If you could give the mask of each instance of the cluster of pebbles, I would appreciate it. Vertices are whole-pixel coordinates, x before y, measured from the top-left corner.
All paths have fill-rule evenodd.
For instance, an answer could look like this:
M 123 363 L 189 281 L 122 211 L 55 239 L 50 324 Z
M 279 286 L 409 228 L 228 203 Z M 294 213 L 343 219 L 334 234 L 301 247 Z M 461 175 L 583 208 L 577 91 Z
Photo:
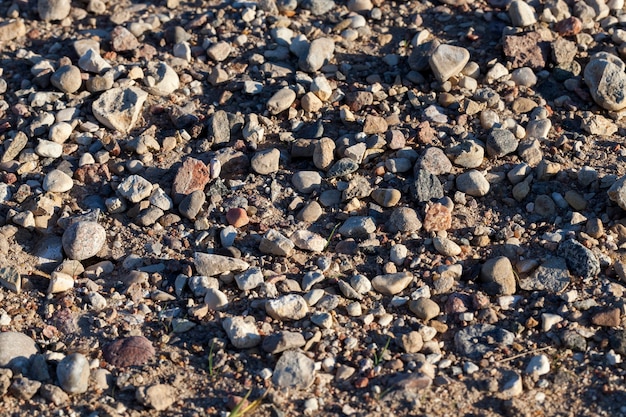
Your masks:
M 626 354 L 624 286 L 626 279 L 626 180 L 620 136 L 626 132 L 626 17 L 623 0 L 490 0 L 392 1 L 376 0 L 193 1 L 17 0 L 0 4 L 0 388 L 4 410 L 15 415 L 26 409 L 45 415 L 137 415 L 149 408 L 178 415 L 226 415 L 239 404 L 255 405 L 254 415 L 413 415 L 415 411 L 452 416 L 462 410 L 481 413 L 625 415 L 622 356 Z

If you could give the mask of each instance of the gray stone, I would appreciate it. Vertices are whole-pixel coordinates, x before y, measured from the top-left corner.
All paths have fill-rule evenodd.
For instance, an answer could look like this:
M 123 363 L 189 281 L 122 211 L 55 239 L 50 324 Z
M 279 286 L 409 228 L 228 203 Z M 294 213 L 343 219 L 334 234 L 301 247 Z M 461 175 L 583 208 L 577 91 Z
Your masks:
M 79 90 L 82 84 L 80 69 L 73 65 L 65 65 L 58 68 L 50 78 L 51 84 L 62 92 L 69 94 L 73 93 Z
M 490 189 L 490 185 L 483 174 L 476 170 L 471 170 L 459 175 L 456 179 L 456 185 L 458 190 L 474 197 L 480 197 L 486 195 Z
M 435 76 L 439 82 L 444 82 L 453 76 L 459 74 L 468 62 L 470 58 L 470 54 L 468 50 L 464 48 L 445 44 L 441 44 L 433 52 L 429 59 L 429 65 Z
M 66 392 L 72 394 L 78 394 L 86 392 L 88 388 L 90 372 L 89 362 L 83 354 L 79 353 L 74 353 L 67 356 L 57 365 L 57 369 L 56 371 L 60 386 Z
M 484 153 L 484 147 L 474 140 L 467 140 L 450 148 L 445 151 L 454 164 L 466 168 L 477 168 L 483 163 Z
M 212 115 L 207 124 L 207 136 L 213 143 L 217 145 L 221 145 L 228 144 L 231 138 L 231 131 L 227 113 L 223 110 L 218 110 Z
M 38 347 L 34 340 L 22 333 L 14 332 L 0 332 L 0 367 L 6 367 L 18 369 L 24 374 L 29 367 L 30 362 L 38 352 Z
M 335 44 L 331 38 L 318 38 L 311 42 L 307 52 L 301 56 L 298 64 L 300 69 L 306 72 L 316 72 L 332 58 L 334 54 Z
M 355 172 L 358 170 L 359 166 L 357 162 L 350 158 L 342 158 L 334 163 L 327 173 L 327 178 L 341 177 Z
M 149 181 L 138 175 L 131 175 L 119 184 L 117 188 L 117 193 L 132 203 L 136 203 L 147 198 L 151 195 L 153 187 Z
M 531 375 L 535 375 L 540 376 L 548 374 L 550 371 L 550 362 L 549 358 L 545 355 L 538 355 L 532 357 L 528 363 L 525 369 L 525 373 Z
M 419 219 L 415 210 L 409 207 L 399 207 L 392 212 L 387 223 L 387 229 L 392 233 L 402 232 L 403 233 L 411 233 L 417 231 L 423 226 Z
M 335 142 L 330 138 L 322 138 L 315 142 L 315 145 L 313 155 L 313 160 L 314 164 L 318 169 L 326 171 L 330 168 L 334 160 Z
M 532 25 L 536 23 L 537 21 L 534 8 L 528 4 L 524 1 L 520 0 L 513 0 L 510 4 L 508 11 L 509 16 L 513 25 L 519 27 L 524 27 Z
M 120 87 L 116 87 L 101 94 L 99 98 L 95 100 L 92 105 L 92 111 L 97 120 L 108 128 L 124 133 L 129 133 L 133 128 L 139 118 L 144 104 L 149 94 L 136 87 L 130 87 L 124 88 Z
M 310 193 L 320 188 L 322 179 L 319 173 L 315 171 L 299 171 L 294 173 L 292 177 L 292 183 L 297 191 L 304 193 Z
M 274 115 L 278 114 L 286 110 L 292 105 L 296 98 L 296 92 L 289 87 L 285 87 L 275 93 L 268 101 L 266 105 L 269 112 Z
M 51 192 L 58 193 L 63 193 L 71 190 L 74 184 L 73 179 L 63 171 L 56 169 L 49 172 L 45 177 L 42 185 L 43 185 L 44 190 Z
M 600 262 L 594 253 L 578 242 L 572 239 L 570 239 L 561 243 L 557 251 L 557 255 L 565 259 L 569 270 L 573 274 L 587 279 L 596 277 L 600 272 Z
M 277 354 L 288 350 L 300 348 L 306 344 L 306 341 L 301 333 L 285 331 L 280 331 L 265 337 L 262 344 L 262 349 L 268 353 Z
M 462 251 L 459 245 L 447 238 L 443 237 L 435 237 L 433 240 L 433 244 L 436 250 L 441 254 L 445 256 L 455 256 L 460 255 Z
M 11 266 L 0 267 L 0 285 L 16 293 L 21 293 L 21 278 L 18 270 Z
M 261 269 L 256 267 L 249 269 L 243 273 L 235 276 L 235 280 L 237 285 L 240 290 L 247 291 L 254 289 L 261 285 L 264 281 L 263 273 Z
M 71 0 L 38 0 L 37 4 L 37 8 L 39 15 L 42 20 L 49 21 L 63 20 L 68 16 L 71 10 Z
M 229 257 L 220 255 L 196 252 L 194 254 L 194 261 L 197 272 L 202 275 L 209 276 L 214 276 L 222 274 L 226 272 L 237 272 L 246 270 L 250 267 L 248 263 L 239 259 Z
M 296 215 L 296 219 L 306 222 L 314 222 L 320 218 L 323 213 L 323 209 L 317 201 L 311 201 L 303 207 L 301 211 Z
M 422 169 L 426 170 L 434 175 L 441 175 L 450 173 L 452 169 L 452 164 L 451 162 L 442 149 L 433 146 L 426 149 L 423 153 L 415 166 L 415 173 Z
M 371 282 L 372 285 L 375 290 L 385 295 L 394 295 L 400 293 L 405 289 L 413 282 L 414 278 L 413 274 L 406 272 L 400 272 L 391 274 L 379 275 L 373 278 Z
M 456 333 L 454 340 L 456 348 L 460 354 L 474 360 L 480 360 L 487 353 L 492 351 L 496 346 L 508 346 L 512 344 L 515 338 L 514 334 L 508 331 L 490 324 L 477 324 L 463 328 Z
M 226 294 L 220 290 L 216 288 L 208 288 L 205 293 L 204 302 L 208 307 L 209 309 L 214 310 L 221 310 L 225 308 L 228 304 L 228 298 Z
M 18 377 L 14 379 L 9 388 L 9 392 L 15 397 L 21 400 L 27 401 L 31 399 L 37 392 L 41 386 L 41 382 L 32 380 L 24 377 Z
M 78 62 L 78 66 L 85 71 L 99 74 L 103 71 L 112 67 L 107 61 L 105 61 L 98 52 L 91 48 L 89 48 L 82 54 L 80 54 L 80 58 Z
M 611 200 L 618 204 L 621 209 L 626 210 L 626 176 L 624 176 L 619 178 L 616 182 L 613 183 L 607 192 L 610 200 Z
M 169 408 L 177 399 L 176 390 L 173 386 L 166 384 L 156 384 L 154 385 L 137 387 L 135 395 L 137 401 L 145 406 L 145 407 L 153 409 L 157 411 L 163 411 Z
M 259 250 L 264 253 L 271 254 L 279 256 L 290 256 L 293 251 L 294 247 L 294 243 L 275 229 L 269 229 L 263 236 L 259 246 Z
M 507 129 L 492 129 L 488 136 L 486 144 L 488 154 L 492 157 L 501 157 L 511 153 L 515 152 L 519 144 L 519 141 L 512 132 Z
M 551 257 L 541 265 L 535 269 L 531 275 L 525 279 L 521 279 L 519 283 L 521 288 L 528 291 L 540 290 L 552 293 L 559 293 L 565 289 L 570 283 L 570 275 L 567 269 L 567 265 L 566 260 L 560 257 Z
M 372 217 L 367 217 L 355 216 L 347 219 L 337 231 L 341 235 L 345 237 L 358 237 L 363 238 L 367 237 L 369 233 L 373 233 L 376 229 L 376 225 Z
M 511 295 L 515 293 L 516 289 L 516 279 L 513 268 L 509 259 L 503 256 L 490 259 L 484 263 L 481 269 L 481 278 L 484 283 L 485 292 L 492 295 Z
M 178 207 L 179 211 L 182 216 L 192 220 L 196 218 L 201 211 L 204 204 L 206 200 L 206 194 L 201 190 L 196 190 L 191 193 L 185 196 L 182 200 Z
M 443 186 L 437 177 L 433 174 L 425 169 L 419 169 L 415 174 L 415 180 L 411 189 L 413 200 L 419 203 L 427 202 L 433 199 L 438 199 L 443 198 L 444 194 Z
M 24 132 L 18 131 L 15 136 L 8 144 L 4 143 L 4 152 L 0 161 L 3 162 L 7 162 L 15 159 L 26 146 L 28 142 L 28 136 Z
M 168 96 L 179 88 L 180 84 L 179 77 L 175 70 L 165 63 L 163 61 L 158 63 L 149 63 L 147 67 L 146 74 L 144 81 L 144 87 L 150 94 L 158 96 Z
M 80 221 L 71 224 L 64 232 L 62 238 L 63 249 L 68 257 L 75 260 L 84 260 L 95 256 L 102 248 L 106 242 L 106 231 L 101 225 L 95 222 L 85 221 Z
M 292 350 L 284 352 L 276 364 L 273 374 L 272 379 L 273 384 L 281 388 L 305 389 L 312 385 L 315 379 L 316 373 L 315 366 L 315 362 L 302 353 Z
M 303 250 L 315 252 L 322 252 L 326 247 L 328 242 L 325 238 L 318 234 L 311 232 L 307 230 L 297 230 L 291 235 L 290 239 L 292 240 L 296 247 Z
M 600 106 L 607 110 L 614 111 L 618 111 L 626 108 L 626 73 L 624 73 L 624 63 L 616 56 L 606 53 L 598 53 L 591 58 L 584 71 L 584 79 L 590 91 L 593 100 Z
M 219 62 L 221 62 L 228 58 L 228 57 L 232 51 L 232 48 L 228 42 L 222 41 L 214 44 L 207 49 L 207 56 L 213 60 Z
M 257 173 L 263 175 L 268 175 L 277 172 L 279 168 L 280 152 L 279 150 L 275 148 L 264 150 L 256 153 L 251 159 L 251 168 Z
M 275 299 L 269 300 L 265 303 L 265 308 L 268 315 L 275 319 L 280 321 L 289 320 L 299 320 L 305 317 L 309 311 L 308 306 L 305 300 L 302 296 L 295 294 L 287 294 L 279 297 Z
M 43 384 L 39 389 L 39 393 L 44 399 L 58 407 L 59 406 L 67 405 L 70 400 L 69 396 L 59 387 L 55 385 L 51 384 Z
M 260 344 L 261 340 L 261 337 L 253 320 L 252 321 L 240 316 L 233 317 L 228 317 L 222 321 L 222 326 L 234 347 L 240 349 L 246 349 L 254 347 Z M 251 316 L 250 319 L 254 319 Z

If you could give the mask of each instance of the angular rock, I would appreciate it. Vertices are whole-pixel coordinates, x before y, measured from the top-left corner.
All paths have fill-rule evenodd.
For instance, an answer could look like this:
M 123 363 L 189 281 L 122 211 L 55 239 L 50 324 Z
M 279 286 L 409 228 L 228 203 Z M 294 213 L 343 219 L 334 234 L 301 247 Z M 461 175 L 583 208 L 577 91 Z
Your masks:
M 280 321 L 289 320 L 299 320 L 305 317 L 309 311 L 308 305 L 302 296 L 295 294 L 287 294 L 279 297 L 275 299 L 269 300 L 265 303 L 265 308 L 268 315 L 275 319 Z
M 102 93 L 98 99 L 94 100 L 92 107 L 93 114 L 99 122 L 109 128 L 125 134 L 131 132 L 141 113 L 144 103 L 148 97 L 148 93 L 136 87 L 117 87 Z
M 259 250 L 264 253 L 271 254 L 279 256 L 289 256 L 293 251 L 294 247 L 294 243 L 275 229 L 269 229 L 264 235 L 259 246 Z
M 298 64 L 300 69 L 306 72 L 316 72 L 334 56 L 335 44 L 331 38 L 318 38 L 311 42 L 307 52 L 301 55 Z
M 176 400 L 176 390 L 173 386 L 166 384 L 154 384 L 156 385 L 138 387 L 135 394 L 137 401 L 147 407 L 159 411 L 163 411 L 169 408 Z
M 226 272 L 237 272 L 246 270 L 250 267 L 248 263 L 239 259 L 220 255 L 196 252 L 194 254 L 194 262 L 196 269 L 199 274 L 211 277 L 222 274 Z
M 188 158 L 183 162 L 182 166 L 178 169 L 172 185 L 171 195 L 175 203 L 180 203 L 185 196 L 190 194 L 195 191 L 202 191 L 211 179 L 209 168 L 200 160 L 193 158 Z
M 144 82 L 145 88 L 150 94 L 158 96 L 168 96 L 179 88 L 180 84 L 179 77 L 175 70 L 165 63 L 161 62 L 159 63 L 150 63 L 147 68 L 146 75 Z
M 572 274 L 586 278 L 593 278 L 600 273 L 600 262 L 594 253 L 578 242 L 572 239 L 566 241 L 561 243 L 557 251 L 557 255 L 565 259 L 569 270 Z
M 276 364 L 272 377 L 273 384 L 281 388 L 305 389 L 312 385 L 315 379 L 316 373 L 315 366 L 315 362 L 302 353 L 291 350 L 283 353 Z
M 594 55 L 586 66 L 584 72 L 584 78 L 593 99 L 598 105 L 607 110 L 614 111 L 619 111 L 626 108 L 626 76 L 624 63 L 616 56 L 606 53 L 599 53 Z
M 224 319 L 222 325 L 229 339 L 235 348 L 242 349 L 246 349 L 254 347 L 260 344 L 261 340 L 261 337 L 255 324 L 253 321 L 246 320 L 246 318 L 239 316 L 229 317 Z
M 461 355 L 465 356 L 473 360 L 480 360 L 486 353 L 494 350 L 494 347 L 500 346 L 508 346 L 512 344 L 515 338 L 514 334 L 508 331 L 490 324 L 477 324 L 463 328 L 456 333 L 454 340 L 455 346 Z
M 570 275 L 567 268 L 566 260 L 560 257 L 551 257 L 541 265 L 526 279 L 521 279 L 519 283 L 521 288 L 528 291 L 539 290 L 544 290 L 553 293 L 559 293 L 565 289 L 570 282 Z
M 345 237 L 358 237 L 363 238 L 368 236 L 368 234 L 374 232 L 376 229 L 376 225 L 372 217 L 365 217 L 355 216 L 347 219 L 337 231 L 340 234 Z
M 0 333 L 0 367 L 7 367 L 11 368 L 15 367 L 20 368 L 28 368 L 29 363 L 35 355 L 39 354 L 39 350 L 35 341 L 28 336 L 22 333 L 9 331 Z

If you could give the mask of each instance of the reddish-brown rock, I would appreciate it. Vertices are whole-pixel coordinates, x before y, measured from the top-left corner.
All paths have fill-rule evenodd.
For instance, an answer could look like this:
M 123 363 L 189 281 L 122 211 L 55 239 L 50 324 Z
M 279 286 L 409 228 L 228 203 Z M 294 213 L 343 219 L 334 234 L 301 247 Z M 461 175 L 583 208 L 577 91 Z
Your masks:
M 594 325 L 608 327 L 615 327 L 620 325 L 620 308 L 612 308 L 614 309 L 604 310 L 594 314 L 592 318 L 592 322 Z
M 185 196 L 190 194 L 195 191 L 199 190 L 203 190 L 206 185 L 210 180 L 209 168 L 201 161 L 193 158 L 189 158 L 183 162 L 182 166 L 178 170 L 173 183 L 171 193 L 175 203 L 180 203 Z
M 451 227 L 451 223 L 452 215 L 451 211 L 448 207 L 443 205 L 439 203 L 435 203 L 430 207 L 426 213 L 423 224 L 423 228 L 428 232 L 433 231 L 442 231 L 447 230 Z
M 125 338 L 119 339 L 105 346 L 103 350 L 103 355 L 105 360 L 112 365 L 118 367 L 126 367 L 136 365 L 142 365 L 152 358 L 155 354 L 155 350 L 150 341 L 146 338 L 142 336 L 131 336 Z
M 554 29 L 562 36 L 573 36 L 581 32 L 582 28 L 582 21 L 578 18 L 573 16 L 559 22 L 554 25 Z
M 539 32 L 531 32 L 521 35 L 514 35 L 506 36 L 503 43 L 503 52 L 512 64 L 512 68 L 529 67 L 536 70 L 545 68 L 548 62 L 550 50 L 550 43 L 544 40 Z
M 249 219 L 246 211 L 242 208 L 232 208 L 227 211 L 226 218 L 229 224 L 237 228 L 245 226 L 249 223 Z

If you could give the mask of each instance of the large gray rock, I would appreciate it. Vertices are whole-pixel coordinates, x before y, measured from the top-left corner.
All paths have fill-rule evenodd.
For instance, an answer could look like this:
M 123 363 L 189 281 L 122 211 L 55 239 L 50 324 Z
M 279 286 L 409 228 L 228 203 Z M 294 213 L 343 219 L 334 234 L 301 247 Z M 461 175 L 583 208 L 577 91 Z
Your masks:
M 602 52 L 593 56 L 585 68 L 584 73 L 584 78 L 593 99 L 597 104 L 607 110 L 614 111 L 618 111 L 626 108 L 626 75 L 624 62 L 617 57 L 608 53 Z
M 609 199 L 613 201 L 618 204 L 621 209 L 626 210 L 626 176 L 623 176 L 616 181 L 609 189 L 607 193 L 608 193 Z
M 570 282 L 570 276 L 565 259 L 558 257 L 552 257 L 547 260 L 541 265 L 527 278 L 520 280 L 520 287 L 525 290 L 530 291 L 538 290 L 545 291 L 552 293 L 558 293 L 565 289 Z
M 282 354 L 275 367 L 272 379 L 272 382 L 280 388 L 287 388 L 306 389 L 312 384 L 315 378 L 315 362 L 302 353 L 295 351 L 287 351 Z
M 592 278 L 596 276 L 600 273 L 600 264 L 596 255 L 580 243 L 572 239 L 566 241 L 561 243 L 557 251 L 557 255 L 565 259 L 568 267 L 572 274 L 586 278 Z
M 194 263 L 197 271 L 200 275 L 211 276 L 219 275 L 226 272 L 235 272 L 247 270 L 250 267 L 248 263 L 239 259 L 220 255 L 197 252 L 194 255 Z
M 77 394 L 86 392 L 89 384 L 90 369 L 89 362 L 83 354 L 79 353 L 74 353 L 67 356 L 57 365 L 57 376 L 60 385 L 66 393 Z
M 0 335 L 0 367 L 10 367 L 27 368 L 29 362 L 38 352 L 38 348 L 34 340 L 22 333 L 16 332 L 2 332 Z
M 452 45 L 442 44 L 438 46 L 430 57 L 429 62 L 430 67 L 437 79 L 441 82 L 445 82 L 451 77 L 460 73 L 470 59 L 470 54 L 467 49 Z
M 457 332 L 454 340 L 456 348 L 460 354 L 474 360 L 479 360 L 488 352 L 493 351 L 494 347 L 501 345 L 507 346 L 512 344 L 515 338 L 514 334 L 508 331 L 490 324 L 476 324 L 464 328 Z
M 334 41 L 330 38 L 318 38 L 311 42 L 307 53 L 301 56 L 298 64 L 301 70 L 308 72 L 316 72 L 332 58 L 334 53 L 335 45 Z
M 84 260 L 95 256 L 102 248 L 106 241 L 106 232 L 104 228 L 96 222 L 82 221 L 71 224 L 65 231 L 62 238 L 62 242 L 65 253 L 70 259 L 79 260 Z

